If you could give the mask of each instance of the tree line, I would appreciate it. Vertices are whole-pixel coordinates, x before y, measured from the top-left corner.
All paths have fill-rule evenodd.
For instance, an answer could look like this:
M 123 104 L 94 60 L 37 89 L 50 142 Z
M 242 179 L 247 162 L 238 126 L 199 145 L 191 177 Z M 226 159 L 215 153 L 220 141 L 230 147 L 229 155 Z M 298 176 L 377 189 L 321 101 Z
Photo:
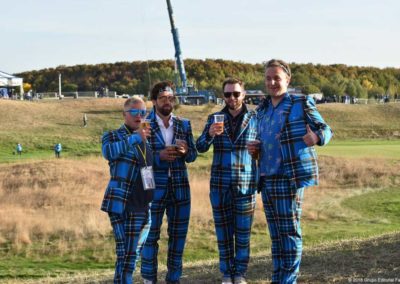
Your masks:
M 120 94 L 147 94 L 151 85 L 160 80 L 168 79 L 179 83 L 179 77 L 174 70 L 174 60 L 158 60 L 156 61 L 144 61 L 124 62 L 90 65 L 60 66 L 53 68 L 24 72 L 16 75 L 23 77 L 25 82 L 31 84 L 34 92 L 58 92 L 58 75 L 62 73 L 62 91 L 93 91 L 107 88 Z M 314 93 L 322 93 L 326 96 L 340 96 L 345 94 L 359 98 L 373 98 L 379 95 L 395 95 L 400 94 L 400 68 L 385 68 L 348 66 L 343 64 L 326 65 L 316 64 L 303 64 L 291 63 L 292 73 L 291 87 L 298 88 L 307 94 Z M 185 68 L 189 82 L 199 89 L 214 90 L 220 97 L 222 93 L 221 84 L 226 77 L 232 76 L 241 78 L 246 84 L 246 89 L 264 89 L 264 69 L 263 64 L 252 64 L 219 59 L 207 59 L 203 60 L 191 59 L 185 59 Z

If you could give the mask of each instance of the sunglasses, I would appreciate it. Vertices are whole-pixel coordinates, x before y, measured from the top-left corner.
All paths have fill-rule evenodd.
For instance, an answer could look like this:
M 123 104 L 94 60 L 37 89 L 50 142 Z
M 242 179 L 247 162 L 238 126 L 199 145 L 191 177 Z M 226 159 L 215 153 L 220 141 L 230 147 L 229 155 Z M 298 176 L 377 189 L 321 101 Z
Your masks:
M 229 98 L 233 95 L 236 99 L 237 98 L 241 95 L 241 92 L 224 92 L 224 96 L 225 98 Z
M 159 94 L 165 92 L 166 92 L 173 95 L 173 89 L 171 87 L 167 86 L 164 87 L 159 89 Z
M 140 115 L 141 117 L 145 117 L 146 115 L 146 110 L 138 109 L 131 109 L 124 112 L 128 112 L 131 116 L 135 116 Z

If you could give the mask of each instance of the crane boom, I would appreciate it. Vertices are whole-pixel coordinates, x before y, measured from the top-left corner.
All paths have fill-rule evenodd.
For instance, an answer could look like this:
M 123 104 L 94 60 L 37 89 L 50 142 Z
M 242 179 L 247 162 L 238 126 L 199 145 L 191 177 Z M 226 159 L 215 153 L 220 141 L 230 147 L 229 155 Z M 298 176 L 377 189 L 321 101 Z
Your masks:
M 178 30 L 175 26 L 172 7 L 170 0 L 166 0 L 168 8 L 169 18 L 171 26 L 171 32 L 173 36 L 173 40 L 175 49 L 175 57 L 176 65 L 177 65 L 182 85 L 183 90 L 187 90 L 187 79 L 183 60 L 181 51 L 179 37 Z

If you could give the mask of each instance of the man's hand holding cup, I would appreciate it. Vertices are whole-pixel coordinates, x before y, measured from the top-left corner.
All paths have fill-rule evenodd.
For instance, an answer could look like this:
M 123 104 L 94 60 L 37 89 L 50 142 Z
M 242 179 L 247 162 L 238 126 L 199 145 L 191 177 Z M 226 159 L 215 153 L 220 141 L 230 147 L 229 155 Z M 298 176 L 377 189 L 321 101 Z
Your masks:
M 256 139 L 257 140 L 252 140 L 247 142 L 247 148 L 249 153 L 252 157 L 253 159 L 258 160 L 259 160 L 260 156 L 260 147 L 261 141 Z
M 214 123 L 210 126 L 209 133 L 210 136 L 213 137 L 217 135 L 221 135 L 223 133 L 224 129 L 224 115 L 222 114 L 216 114 L 218 115 L 214 115 Z
M 175 160 L 178 155 L 178 150 L 177 152 L 178 146 L 174 144 L 168 144 L 170 145 L 166 145 L 165 149 L 161 150 L 160 153 L 160 159 L 163 160 L 171 162 Z
M 139 129 L 139 131 L 138 131 L 142 139 L 142 141 L 146 141 L 151 135 L 151 129 L 150 120 L 148 119 L 142 119 L 141 122 Z
M 188 146 L 186 141 L 182 139 L 176 139 L 177 151 L 179 156 L 183 156 L 187 154 L 188 150 Z

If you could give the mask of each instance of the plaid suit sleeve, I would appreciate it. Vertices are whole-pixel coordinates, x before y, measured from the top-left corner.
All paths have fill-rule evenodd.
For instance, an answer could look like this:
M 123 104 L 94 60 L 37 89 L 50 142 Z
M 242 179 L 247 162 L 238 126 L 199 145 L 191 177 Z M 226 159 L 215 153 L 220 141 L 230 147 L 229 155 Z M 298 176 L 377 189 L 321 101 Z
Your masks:
M 210 147 L 213 142 L 214 138 L 209 135 L 209 130 L 213 122 L 213 117 L 211 114 L 208 118 L 207 122 L 203 131 L 201 135 L 197 140 L 196 143 L 196 147 L 198 152 L 203 153 L 208 151 Z
M 122 140 L 118 136 L 117 131 L 109 131 L 104 134 L 102 140 L 102 153 L 105 159 L 109 161 L 113 161 L 117 160 L 120 156 L 124 154 L 134 145 L 141 143 L 142 140 L 139 134 L 133 134 Z
M 191 125 L 190 121 L 187 121 L 187 135 L 188 151 L 185 157 L 185 162 L 189 163 L 195 161 L 197 157 L 197 151 L 193 136 L 192 131 Z
M 333 133 L 330 127 L 326 124 L 324 120 L 316 108 L 314 100 L 309 96 L 307 96 L 304 105 L 305 118 L 307 122 L 307 124 L 309 124 L 311 128 L 319 138 L 320 140 L 318 143 L 319 146 L 323 146 L 329 143 L 329 142 L 333 135 Z

